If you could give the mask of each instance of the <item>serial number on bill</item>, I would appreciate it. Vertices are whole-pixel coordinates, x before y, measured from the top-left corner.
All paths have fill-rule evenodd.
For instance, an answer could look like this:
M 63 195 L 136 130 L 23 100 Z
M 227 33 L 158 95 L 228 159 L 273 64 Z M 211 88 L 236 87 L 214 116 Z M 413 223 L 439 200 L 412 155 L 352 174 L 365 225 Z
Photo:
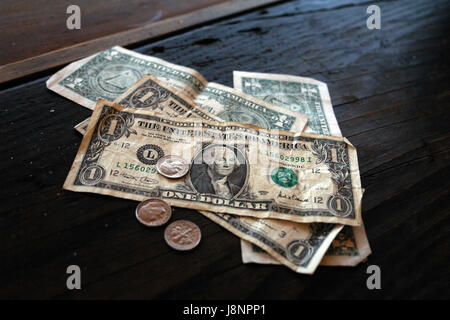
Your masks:
M 185 306 L 183 312 L 184 315 L 206 315 L 212 318 L 219 314 L 226 317 L 231 317 L 237 315 L 265 315 L 265 305 L 251 305 L 253 304 L 235 305 L 234 304 L 223 306 L 196 306 L 192 304 L 188 306 Z

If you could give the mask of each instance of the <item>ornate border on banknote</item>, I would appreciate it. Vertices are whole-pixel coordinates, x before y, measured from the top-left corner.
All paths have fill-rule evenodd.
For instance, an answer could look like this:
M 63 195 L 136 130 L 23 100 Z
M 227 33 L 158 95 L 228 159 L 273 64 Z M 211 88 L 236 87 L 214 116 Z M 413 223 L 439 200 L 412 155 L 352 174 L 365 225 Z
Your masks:
M 192 204 L 194 209 L 205 210 L 212 208 L 218 212 L 222 212 L 259 217 L 282 219 L 299 222 L 318 222 L 339 223 L 351 225 L 360 225 L 360 205 L 361 197 L 359 176 L 357 172 L 357 157 L 353 146 L 344 138 L 333 138 L 328 136 L 303 134 L 299 135 L 283 131 L 269 131 L 253 126 L 230 122 L 209 122 L 205 120 L 195 120 L 168 118 L 151 112 L 125 108 L 100 99 L 99 104 L 94 113 L 94 122 L 90 121 L 87 134 L 84 139 L 64 187 L 74 191 L 90 191 L 94 189 L 96 193 L 111 194 L 113 190 L 117 196 L 138 200 L 150 197 L 162 197 L 168 200 L 172 205 L 185 204 L 185 200 L 181 199 L 179 195 L 163 188 L 149 189 L 142 187 L 134 187 L 128 191 L 128 186 L 102 181 L 106 171 L 98 165 L 102 151 L 114 141 L 122 136 L 134 135 L 133 123 L 138 119 L 145 119 L 149 121 L 162 122 L 166 125 L 183 128 L 182 131 L 191 130 L 209 130 L 221 141 L 238 138 L 278 147 L 282 150 L 305 150 L 315 155 L 310 161 L 327 166 L 327 170 L 333 183 L 333 193 L 322 200 L 320 207 L 311 206 L 307 208 L 277 201 L 271 198 L 255 200 L 251 197 L 226 199 L 211 197 L 196 197 L 197 192 L 193 189 L 191 193 L 183 191 L 189 197 L 193 196 L 197 199 Z M 108 131 L 114 122 L 113 135 Z
M 331 173 L 336 189 L 336 193 L 327 200 L 327 210 L 319 209 L 311 209 L 305 210 L 285 205 L 278 204 L 274 201 L 257 201 L 263 203 L 273 211 L 286 215 L 301 215 L 302 217 L 313 216 L 333 217 L 354 220 L 358 218 L 353 207 L 353 189 L 349 163 L 348 144 L 344 141 L 329 140 L 324 137 L 319 140 L 313 138 L 302 136 L 301 140 L 312 142 L 311 146 L 313 154 L 317 157 L 316 164 L 325 163 Z M 87 150 L 73 184 L 77 186 L 95 185 L 96 188 L 108 189 L 150 197 L 163 197 L 163 190 L 149 192 L 138 188 L 128 189 L 113 183 L 105 183 L 101 181 L 105 174 L 104 169 L 97 164 L 103 149 L 111 143 L 111 138 L 105 140 L 102 136 L 102 131 L 108 128 L 104 125 L 109 118 L 114 118 L 118 126 L 122 126 L 118 132 L 122 135 L 128 136 L 133 132 L 130 128 L 134 121 L 138 119 L 155 120 L 160 118 L 147 114 L 132 113 L 125 111 L 119 111 L 115 107 L 104 105 L 91 138 L 87 146 Z M 99 178 L 83 181 L 84 172 L 94 172 Z M 229 122 L 226 130 L 241 129 L 243 127 L 235 127 Z M 295 143 L 299 136 L 293 136 L 288 139 Z M 184 127 L 194 127 L 195 123 L 185 123 Z M 269 142 L 263 133 L 260 138 Z M 165 123 L 171 123 L 171 119 L 164 119 Z M 204 128 L 210 125 L 204 122 Z

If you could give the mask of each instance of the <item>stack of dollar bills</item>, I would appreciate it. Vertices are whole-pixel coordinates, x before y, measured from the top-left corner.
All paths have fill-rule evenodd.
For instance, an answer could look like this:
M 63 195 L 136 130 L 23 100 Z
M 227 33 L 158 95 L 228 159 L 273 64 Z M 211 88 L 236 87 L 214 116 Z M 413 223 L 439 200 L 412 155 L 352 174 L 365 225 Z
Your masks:
M 363 191 L 361 184 L 356 149 L 340 132 L 326 83 L 309 78 L 287 75 L 234 71 L 234 88 L 209 82 L 195 70 L 118 47 L 114 47 L 73 63 L 58 72 L 46 82 L 49 89 L 93 111 L 92 116 L 74 127 L 85 136 L 63 187 L 67 190 L 96 193 L 140 201 L 150 198 L 159 198 L 174 206 L 195 209 L 240 238 L 243 263 L 282 264 L 299 273 L 312 274 L 319 264 L 329 266 L 354 266 L 365 259 L 371 252 L 362 221 L 361 206 Z M 189 173 L 180 179 L 170 179 L 158 174 L 155 164 L 164 155 L 178 155 L 190 163 Z

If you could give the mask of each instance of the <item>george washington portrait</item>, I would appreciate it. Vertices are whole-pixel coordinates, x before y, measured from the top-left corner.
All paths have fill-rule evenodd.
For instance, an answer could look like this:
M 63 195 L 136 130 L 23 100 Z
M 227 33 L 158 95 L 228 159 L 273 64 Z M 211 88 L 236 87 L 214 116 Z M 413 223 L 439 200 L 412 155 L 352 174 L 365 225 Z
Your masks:
M 247 167 L 245 159 L 241 151 L 234 147 L 223 145 L 214 144 L 204 147 L 200 153 L 195 157 L 191 166 L 191 171 L 190 176 L 191 182 L 196 191 L 200 193 L 213 194 L 223 198 L 230 199 L 236 196 L 241 190 L 246 180 L 247 171 Z

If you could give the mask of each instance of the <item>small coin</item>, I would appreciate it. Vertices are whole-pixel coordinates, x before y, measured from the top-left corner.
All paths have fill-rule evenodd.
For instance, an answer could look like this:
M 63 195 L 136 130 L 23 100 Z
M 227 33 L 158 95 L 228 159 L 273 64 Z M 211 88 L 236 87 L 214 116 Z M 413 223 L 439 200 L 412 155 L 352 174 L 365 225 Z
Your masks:
M 171 218 L 172 212 L 171 207 L 164 201 L 160 199 L 153 198 L 140 202 L 136 209 L 136 216 L 139 221 L 143 224 L 150 227 L 155 226 L 160 226 L 164 224 Z
M 192 222 L 185 220 L 178 220 L 168 225 L 165 230 L 164 235 L 165 240 L 168 245 L 173 248 L 181 251 L 190 250 L 196 247 L 199 243 L 201 239 L 201 233 L 200 229 L 197 225 Z
M 178 178 L 182 177 L 187 174 L 189 170 L 189 166 L 186 160 L 178 156 L 174 155 L 168 155 L 159 159 L 156 165 L 157 171 L 162 175 L 169 178 Z

